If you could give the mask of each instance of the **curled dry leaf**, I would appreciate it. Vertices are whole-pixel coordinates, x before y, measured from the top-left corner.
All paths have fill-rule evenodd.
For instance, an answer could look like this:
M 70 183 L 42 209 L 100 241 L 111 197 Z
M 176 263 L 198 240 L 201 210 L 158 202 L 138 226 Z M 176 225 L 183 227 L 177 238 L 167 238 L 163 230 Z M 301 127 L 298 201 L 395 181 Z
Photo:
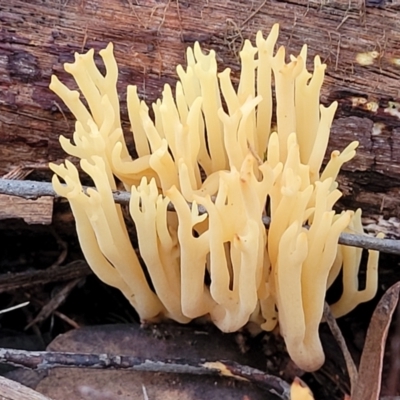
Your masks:
M 400 292 L 400 282 L 398 282 L 390 287 L 383 296 L 377 306 L 373 314 L 368 330 L 363 352 L 361 359 L 359 371 L 359 377 L 356 385 L 352 392 L 351 400 L 378 400 L 381 387 L 382 369 L 385 346 L 389 328 L 393 315 L 399 300 Z

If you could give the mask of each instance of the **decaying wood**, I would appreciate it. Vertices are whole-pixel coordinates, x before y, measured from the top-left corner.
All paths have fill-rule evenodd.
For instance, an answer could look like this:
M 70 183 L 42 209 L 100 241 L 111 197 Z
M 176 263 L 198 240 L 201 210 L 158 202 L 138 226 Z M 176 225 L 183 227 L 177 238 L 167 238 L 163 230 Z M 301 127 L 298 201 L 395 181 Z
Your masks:
M 57 74 L 69 87 L 74 87 L 71 77 L 63 70 L 63 62 L 73 62 L 73 53 L 94 48 L 97 52 L 113 40 L 120 70 L 119 81 L 123 126 L 129 138 L 129 127 L 126 109 L 126 84 L 136 84 L 143 99 L 150 103 L 159 97 L 164 83 L 174 84 L 176 78 L 175 65 L 184 62 L 185 48 L 198 40 L 205 50 L 213 49 L 217 51 L 220 68 L 230 67 L 236 82 L 239 73 L 238 51 L 246 38 L 254 39 L 256 31 L 260 29 L 267 33 L 275 21 L 281 24 L 280 44 L 286 45 L 290 53 L 298 53 L 303 43 L 307 43 L 311 59 L 317 52 L 328 65 L 327 76 L 321 99 L 325 104 L 337 99 L 339 106 L 333 127 L 328 154 L 335 148 L 342 149 L 349 142 L 357 138 L 361 143 L 357 158 L 345 166 L 340 181 L 344 192 L 343 205 L 350 208 L 363 207 L 364 215 L 373 216 L 397 217 L 400 209 L 400 47 L 399 0 L 334 0 L 330 1 L 310 0 L 287 0 L 283 1 L 245 0 L 140 0 L 136 1 L 98 0 L 45 0 L 39 3 L 19 0 L 12 1 L 0 0 L 0 162 L 0 174 L 25 163 L 54 161 L 65 158 L 57 138 L 61 134 L 71 137 L 74 125 L 72 116 L 64 105 L 48 88 L 51 74 Z
M 0 376 L 0 400 L 51 400 L 50 398 L 39 393 L 27 387 L 22 385 L 19 383 Z
M 25 199 L 15 196 L 0 195 L 0 219 L 6 219 L 21 218 L 28 224 L 39 224 L 48 225 L 52 223 L 53 205 L 53 198 L 44 196 L 34 201 Z
M 29 270 L 18 273 L 12 273 L 0 274 L 0 293 L 9 292 L 17 290 L 25 290 L 34 286 L 57 282 L 67 281 L 78 278 L 82 278 L 92 273 L 87 263 L 81 260 L 79 260 L 63 266 L 58 265 L 47 268 L 43 270 Z
M 15 219 L 13 218 L 22 219 L 28 224 L 48 225 L 52 223 L 53 205 L 54 203 L 52 198 L 47 196 L 42 196 L 41 198 L 34 202 L 29 199 L 11 195 L 11 196 L 0 195 L 0 220 Z M 31 168 L 27 165 L 15 167 L 2 177 L 3 179 L 16 180 L 24 180 L 29 174 L 33 172 L 35 167 Z

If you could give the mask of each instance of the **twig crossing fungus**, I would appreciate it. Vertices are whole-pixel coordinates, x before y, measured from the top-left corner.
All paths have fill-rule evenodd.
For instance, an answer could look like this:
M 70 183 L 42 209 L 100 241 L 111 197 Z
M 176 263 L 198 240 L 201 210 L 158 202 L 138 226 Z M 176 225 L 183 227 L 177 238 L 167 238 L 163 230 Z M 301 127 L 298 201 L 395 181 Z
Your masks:
M 358 142 L 352 142 L 341 152 L 335 150 L 325 168 L 320 172 L 337 103 L 326 108 L 319 103 L 320 90 L 324 77 L 325 65 L 315 56 L 313 75 L 306 70 L 307 46 L 286 64 L 284 46 L 274 54 L 279 28 L 275 24 L 266 40 L 258 31 L 255 47 L 247 40 L 240 54 L 242 68 L 238 89 L 232 84 L 229 68 L 218 74 L 215 52 L 203 53 L 198 43 L 187 50 L 187 67 L 177 66 L 179 79 L 174 91 L 166 84 L 160 99 L 152 105 L 155 118 L 151 120 L 147 105 L 139 99 L 136 86 L 127 86 L 128 111 L 138 158 L 129 156 L 121 127 L 119 99 L 116 87 L 118 71 L 111 43 L 100 54 L 107 70 L 104 77 L 95 66 L 93 49 L 84 55 L 75 54 L 75 63 L 65 65 L 65 70 L 73 76 L 89 108 L 82 103 L 79 92 L 68 88 L 53 75 L 50 87 L 67 105 L 77 119 L 72 141 L 60 136 L 61 147 L 69 154 L 78 157 L 82 168 L 92 179 L 96 187 L 84 194 L 75 165 L 67 161 L 62 165 L 51 164 L 55 191 L 68 199 L 75 217 L 81 247 L 93 271 L 106 283 L 120 289 L 144 320 L 166 317 L 182 323 L 207 315 L 224 332 L 236 331 L 250 321 L 255 321 L 265 330 L 272 330 L 278 322 L 290 355 L 300 368 L 310 371 L 319 368 L 325 360 L 317 329 L 321 321 L 326 290 L 343 270 L 343 296 L 332 308 L 335 316 L 341 316 L 374 296 L 377 286 L 377 252 L 370 250 L 366 288 L 358 291 L 358 273 L 361 250 L 338 245 L 338 236 L 345 231 L 362 233 L 361 211 L 336 214 L 332 207 L 341 195 L 335 180 L 342 164 L 354 157 Z M 113 202 L 112 191 L 116 189 L 116 178 L 132 193 L 129 209 L 137 230 L 140 254 L 150 278 L 149 282 L 129 239 L 120 206 Z M 270 129 L 275 88 L 277 131 Z M 269 229 L 265 229 L 261 217 L 266 214 L 272 219 Z M 166 211 L 170 201 L 177 212 Z M 206 214 L 199 213 L 199 204 L 207 210 Z

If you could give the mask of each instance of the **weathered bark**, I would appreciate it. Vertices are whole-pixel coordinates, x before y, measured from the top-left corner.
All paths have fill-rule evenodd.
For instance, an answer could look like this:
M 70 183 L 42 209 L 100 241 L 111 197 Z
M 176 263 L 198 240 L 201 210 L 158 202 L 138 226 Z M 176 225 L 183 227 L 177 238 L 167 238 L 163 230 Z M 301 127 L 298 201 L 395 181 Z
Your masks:
M 246 37 L 253 39 L 258 29 L 268 32 L 274 21 L 281 24 L 280 44 L 286 45 L 291 53 L 298 53 L 303 43 L 308 43 L 310 59 L 318 53 L 328 65 L 326 82 L 323 89 L 322 100 L 325 104 L 338 99 L 339 107 L 333 128 L 328 154 L 334 149 L 343 149 L 348 142 L 358 138 L 361 144 L 357 158 L 346 165 L 340 179 L 345 196 L 343 204 L 351 208 L 362 206 L 368 215 L 397 216 L 400 209 L 400 46 L 399 0 L 379 4 L 374 0 L 355 2 L 345 0 L 321 1 L 293 0 L 277 1 L 249 0 L 89 0 L 44 0 L 40 2 L 0 0 L 0 175 L 17 166 L 65 158 L 58 142 L 59 134 L 71 136 L 74 124 L 72 116 L 63 104 L 48 88 L 51 74 L 56 73 L 64 83 L 73 86 L 71 78 L 63 70 L 63 62 L 73 62 L 73 53 L 104 48 L 109 41 L 113 41 L 120 70 L 119 83 L 124 127 L 128 135 L 129 129 L 126 107 L 126 84 L 136 84 L 142 97 L 149 103 L 159 96 L 165 82 L 173 84 L 176 79 L 175 66 L 184 62 L 185 48 L 196 40 L 201 42 L 204 49 L 216 49 L 221 68 L 229 66 L 237 79 L 239 66 L 237 53 Z M 360 53 L 365 53 L 370 65 L 360 65 Z

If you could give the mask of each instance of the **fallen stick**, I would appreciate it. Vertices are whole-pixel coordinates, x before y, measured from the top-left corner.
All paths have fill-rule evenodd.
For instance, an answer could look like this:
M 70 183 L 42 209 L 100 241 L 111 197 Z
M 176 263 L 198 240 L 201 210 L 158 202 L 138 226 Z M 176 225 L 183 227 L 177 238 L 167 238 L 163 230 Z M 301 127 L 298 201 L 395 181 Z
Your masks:
M 63 352 L 29 351 L 0 348 L 0 363 L 37 370 L 46 370 L 54 368 L 76 368 L 107 369 L 141 371 L 161 373 L 171 373 L 216 376 L 224 376 L 240 380 L 246 380 L 271 393 L 275 394 L 283 400 L 290 400 L 290 385 L 281 378 L 267 374 L 259 370 L 230 361 L 196 362 L 180 359 L 174 359 L 160 360 L 122 355 L 96 354 L 83 354 Z
M 43 182 L 19 180 L 14 180 L 0 179 L 0 194 L 4 194 L 21 197 L 28 199 L 36 199 L 44 196 L 59 197 L 54 191 L 51 183 Z M 345 245 L 372 250 L 377 250 L 381 252 L 395 254 L 400 254 L 400 240 L 388 239 L 379 239 L 372 237 L 359 235 L 355 235 L 346 233 L 342 233 L 339 238 L 339 243 Z M 113 193 L 114 200 L 117 204 L 128 205 L 130 198 L 130 193 L 123 191 L 117 191 Z M 270 222 L 270 217 L 263 217 L 263 222 L 266 227 L 268 227 Z M 206 213 L 206 209 L 199 205 L 199 213 Z M 171 203 L 168 208 L 170 211 L 174 210 L 173 206 Z M 86 191 L 88 187 L 82 187 Z

